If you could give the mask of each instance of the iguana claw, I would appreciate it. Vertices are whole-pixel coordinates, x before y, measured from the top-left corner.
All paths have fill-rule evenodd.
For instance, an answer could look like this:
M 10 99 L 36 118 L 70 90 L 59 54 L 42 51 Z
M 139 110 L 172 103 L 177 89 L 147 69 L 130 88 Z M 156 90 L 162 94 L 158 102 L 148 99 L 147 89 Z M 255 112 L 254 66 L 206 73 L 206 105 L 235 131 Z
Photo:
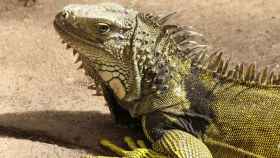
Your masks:
M 101 145 L 106 148 L 109 149 L 118 155 L 118 156 L 126 158 L 148 158 L 146 157 L 153 158 L 166 158 L 166 156 L 160 154 L 150 149 L 148 149 L 143 140 L 139 140 L 135 141 L 130 137 L 124 137 L 124 141 L 128 146 L 130 150 L 126 150 L 114 144 L 110 141 L 106 139 L 102 139 L 100 142 Z M 97 156 L 97 158 L 108 158 L 110 157 L 101 156 Z M 84 156 L 86 157 L 81 157 L 84 158 L 93 158 L 93 156 Z M 111 156 L 110 158 L 112 158 Z

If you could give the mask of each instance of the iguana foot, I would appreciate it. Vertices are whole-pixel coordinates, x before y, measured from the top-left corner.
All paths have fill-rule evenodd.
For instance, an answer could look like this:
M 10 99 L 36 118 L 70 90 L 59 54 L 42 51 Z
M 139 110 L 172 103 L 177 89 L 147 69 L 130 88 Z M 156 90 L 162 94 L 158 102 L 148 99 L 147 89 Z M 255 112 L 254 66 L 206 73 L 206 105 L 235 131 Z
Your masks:
M 130 150 L 126 150 L 114 144 L 110 141 L 106 139 L 102 139 L 100 142 L 101 145 L 106 148 L 112 151 L 118 155 L 119 156 L 126 158 L 166 158 L 166 156 L 160 154 L 150 149 L 148 149 L 143 140 L 137 140 L 136 142 L 130 137 L 125 137 L 124 140 L 128 146 Z M 85 158 L 93 158 L 93 156 L 85 156 L 87 157 L 82 157 Z M 97 158 L 105 158 L 107 157 L 101 156 L 97 156 Z

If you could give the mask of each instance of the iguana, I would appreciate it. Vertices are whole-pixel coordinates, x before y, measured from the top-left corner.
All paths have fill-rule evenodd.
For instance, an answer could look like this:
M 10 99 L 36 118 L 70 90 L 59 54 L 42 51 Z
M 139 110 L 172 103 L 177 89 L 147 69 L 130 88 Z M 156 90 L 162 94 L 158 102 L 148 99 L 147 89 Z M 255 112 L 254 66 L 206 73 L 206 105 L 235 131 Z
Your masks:
M 234 158 L 262 158 L 266 157 L 280 158 L 280 76 L 266 68 L 258 71 L 255 64 L 248 65 L 240 64 L 235 65 L 228 59 L 224 59 L 221 52 L 217 51 L 212 53 L 208 47 L 192 40 L 193 36 L 199 34 L 192 31 L 187 27 L 169 24 L 165 22 L 172 17 L 173 13 L 163 16 L 156 16 L 149 13 L 142 13 L 132 9 L 128 9 L 113 3 L 103 3 L 95 5 L 83 5 L 75 4 L 66 6 L 61 12 L 56 15 L 54 22 L 54 27 L 67 46 L 73 48 L 74 53 L 79 55 L 78 60 L 82 60 L 82 66 L 90 77 L 95 78 L 102 88 L 104 96 L 117 123 L 140 125 L 146 137 L 151 142 L 151 149 L 144 148 L 143 143 L 139 142 L 139 149 L 131 140 L 125 138 L 132 151 L 125 151 L 105 139 L 100 142 L 123 157 L 134 158 L 159 158 L 163 157 L 180 158 L 219 158 L 223 157 Z

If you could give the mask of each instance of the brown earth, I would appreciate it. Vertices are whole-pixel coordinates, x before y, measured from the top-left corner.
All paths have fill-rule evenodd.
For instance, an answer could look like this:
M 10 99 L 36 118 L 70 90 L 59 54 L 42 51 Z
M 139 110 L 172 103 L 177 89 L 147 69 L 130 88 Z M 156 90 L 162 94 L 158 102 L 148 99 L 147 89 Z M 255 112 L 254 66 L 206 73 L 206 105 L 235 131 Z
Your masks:
M 0 7 L 0 135 L 0 158 L 7 158 L 45 158 L 49 157 L 56 158 L 75 158 L 88 152 L 97 155 L 105 152 L 98 146 L 98 140 L 104 136 L 120 143 L 122 136 L 133 134 L 127 129 L 118 127 L 114 125 L 111 118 L 108 114 L 108 110 L 102 97 L 94 96 L 94 91 L 87 89 L 87 85 L 92 82 L 84 76 L 82 71 L 76 71 L 77 65 L 73 64 L 74 59 L 71 52 L 64 49 L 53 28 L 52 21 L 56 13 L 64 6 L 70 3 L 96 3 L 96 0 L 40 0 L 33 6 L 23 8 L 23 0 L 0 0 Z M 260 66 L 269 65 L 277 70 L 280 58 L 279 50 L 280 46 L 280 0 L 213 0 L 209 1 L 183 0 L 172 1 L 168 0 L 159 0 L 155 1 L 147 0 L 123 0 L 116 2 L 145 11 L 160 13 L 177 12 L 172 22 L 193 26 L 196 30 L 204 34 L 208 43 L 215 47 L 221 48 L 236 62 L 257 62 Z

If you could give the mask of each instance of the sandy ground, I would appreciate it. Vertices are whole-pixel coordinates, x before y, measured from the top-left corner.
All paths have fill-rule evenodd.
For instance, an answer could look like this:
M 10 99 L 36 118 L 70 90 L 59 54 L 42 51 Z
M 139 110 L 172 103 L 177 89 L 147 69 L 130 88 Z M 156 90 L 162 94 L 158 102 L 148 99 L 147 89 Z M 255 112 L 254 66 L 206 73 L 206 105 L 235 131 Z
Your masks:
M 96 0 L 38 0 L 37 4 L 31 7 L 23 8 L 23 3 L 16 0 L 0 0 L 0 136 L 0 158 L 11 158 L 15 157 L 22 158 L 75 158 L 88 152 L 95 155 L 103 154 L 104 150 L 99 147 L 98 142 L 100 138 L 106 137 L 119 143 L 124 135 L 130 135 L 134 133 L 127 129 L 118 127 L 114 125 L 106 107 L 103 98 L 95 96 L 95 92 L 86 87 L 92 82 L 83 75 L 83 71 L 76 71 L 77 65 L 73 64 L 74 58 L 71 51 L 65 50 L 52 27 L 52 21 L 56 13 L 64 6 L 70 3 L 96 3 Z M 143 11 L 157 13 L 167 13 L 173 11 L 177 12 L 172 22 L 193 26 L 196 30 L 204 34 L 206 41 L 214 47 L 221 48 L 225 51 L 226 55 L 231 57 L 236 62 L 257 62 L 261 66 L 268 65 L 275 69 L 279 68 L 280 52 L 280 0 L 213 0 L 209 1 L 183 0 L 172 1 L 168 0 L 159 0 L 155 1 L 147 0 L 115 1 Z

